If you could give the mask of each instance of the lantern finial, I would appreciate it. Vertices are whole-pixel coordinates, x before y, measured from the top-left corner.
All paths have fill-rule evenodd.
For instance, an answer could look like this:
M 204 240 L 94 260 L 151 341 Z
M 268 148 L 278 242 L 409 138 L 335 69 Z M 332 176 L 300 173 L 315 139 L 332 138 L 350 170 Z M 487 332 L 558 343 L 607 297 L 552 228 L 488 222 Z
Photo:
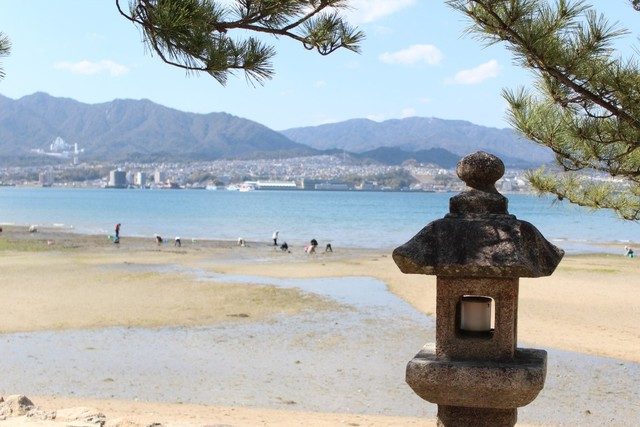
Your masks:
M 481 151 L 479 151 L 466 156 L 458 162 L 456 170 L 458 177 L 470 187 L 482 191 L 492 193 L 498 193 L 495 187 L 495 183 L 504 175 L 505 167 L 501 159 L 491 154 Z

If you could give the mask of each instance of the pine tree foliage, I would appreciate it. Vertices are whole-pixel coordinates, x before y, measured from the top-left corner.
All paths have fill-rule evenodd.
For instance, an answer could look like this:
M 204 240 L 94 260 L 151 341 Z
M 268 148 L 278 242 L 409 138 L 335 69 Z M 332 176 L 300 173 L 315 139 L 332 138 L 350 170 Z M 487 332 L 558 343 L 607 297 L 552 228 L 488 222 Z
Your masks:
M 9 39 L 6 35 L 1 32 L 0 33 L 0 57 L 5 57 L 9 55 L 11 48 L 11 44 Z M 4 69 L 3 69 L 1 65 L 0 66 L 0 79 L 2 79 L 5 75 Z
M 359 45 L 364 37 L 362 32 L 348 23 L 339 13 L 347 7 L 347 0 L 131 0 L 128 11 L 116 0 L 116 4 L 120 13 L 141 28 L 146 46 L 166 63 L 193 72 L 206 72 L 224 85 L 229 75 L 242 70 L 249 81 L 261 83 L 272 76 L 274 72 L 271 61 L 276 51 L 271 44 L 265 43 L 258 33 L 292 39 L 302 44 L 307 50 L 316 50 L 323 55 L 327 55 L 341 48 L 359 52 Z
M 543 193 L 550 193 L 576 204 L 598 209 L 612 209 L 625 219 L 640 220 L 640 70 L 637 58 L 622 58 L 613 46 L 628 31 L 611 22 L 582 0 L 448 0 L 448 4 L 466 15 L 473 22 L 468 31 L 488 44 L 505 43 L 519 65 L 532 71 L 536 77 L 535 89 L 504 90 L 504 96 L 509 105 L 508 115 L 512 125 L 528 138 L 552 149 L 564 173 L 558 173 L 544 168 L 531 173 L 529 179 L 534 188 Z M 616 184 L 593 178 L 604 175 L 620 178 Z M 640 11 L 640 0 L 631 0 L 630 6 Z

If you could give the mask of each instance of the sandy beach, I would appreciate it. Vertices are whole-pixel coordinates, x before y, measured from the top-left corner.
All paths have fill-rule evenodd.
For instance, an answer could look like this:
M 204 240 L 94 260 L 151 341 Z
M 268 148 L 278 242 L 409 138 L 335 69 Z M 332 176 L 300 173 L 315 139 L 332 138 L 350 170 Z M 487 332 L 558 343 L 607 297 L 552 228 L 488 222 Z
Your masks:
M 534 346 L 559 348 L 567 350 L 640 362 L 640 331 L 637 326 L 640 319 L 640 304 L 628 297 L 638 292 L 640 268 L 640 261 L 619 256 L 603 254 L 592 255 L 566 256 L 552 276 L 538 279 L 522 279 L 520 286 L 518 335 L 521 342 Z M 435 314 L 435 276 L 403 275 L 395 265 L 389 253 L 378 251 L 355 251 L 340 255 L 321 255 L 313 259 L 292 260 L 269 262 L 268 267 L 258 264 L 230 264 L 211 262 L 211 270 L 229 274 L 268 275 L 275 277 L 320 277 L 369 276 L 378 278 L 386 283 L 391 291 L 422 312 L 431 315 Z
M 168 404 L 102 399 L 82 399 L 63 397 L 37 397 L 32 399 L 35 405 L 43 412 L 59 410 L 60 408 L 69 409 L 81 413 L 78 409 L 85 408 L 85 414 L 103 414 L 106 426 L 135 427 L 152 425 L 160 421 L 164 427 L 195 427 L 216 425 L 221 426 L 265 426 L 269 425 L 290 426 L 298 426 L 303 422 L 308 425 L 323 426 L 425 426 L 432 425 L 433 421 L 407 417 L 392 417 L 352 414 L 302 412 L 236 407 L 217 407 L 206 405 L 178 404 Z M 0 421 L 0 426 L 7 427 L 15 426 L 56 427 L 68 425 L 68 422 L 57 420 L 39 420 L 32 417 L 21 416 Z M 74 425 L 84 425 L 76 419 Z
M 237 247 L 233 242 L 187 241 L 179 249 L 171 244 L 157 246 L 152 239 L 124 238 L 118 247 L 102 236 L 86 236 L 43 229 L 33 235 L 20 228 L 5 228 L 0 238 L 0 290 L 5 297 L 0 300 L 0 330 L 9 349 L 18 349 L 9 359 L 19 367 L 21 354 L 31 354 L 47 373 L 46 349 L 39 356 L 37 347 L 62 340 L 70 345 L 98 336 L 115 346 L 135 347 L 135 343 L 149 339 L 148 349 L 164 337 L 195 331 L 182 346 L 192 345 L 204 364 L 210 350 L 199 350 L 213 333 L 227 352 L 244 351 L 242 345 L 231 338 L 238 333 L 261 338 L 250 348 L 263 350 L 266 358 L 282 359 L 293 353 L 298 358 L 274 367 L 253 392 L 245 390 L 270 364 L 257 365 L 240 379 L 221 380 L 220 384 L 237 384 L 238 394 L 228 398 L 214 393 L 200 399 L 195 394 L 179 404 L 174 396 L 131 391 L 135 386 L 118 384 L 119 377 L 95 387 L 59 385 L 67 378 L 64 369 L 48 383 L 24 382 L 37 391 L 0 388 L 0 396 L 30 392 L 37 405 L 49 408 L 90 406 L 108 414 L 108 419 L 126 418 L 141 425 L 159 421 L 164 425 L 294 425 L 302 421 L 316 425 L 433 425 L 434 408 L 410 397 L 402 380 L 404 365 L 424 342 L 432 340 L 432 322 L 435 309 L 435 279 L 427 276 L 407 276 L 400 273 L 390 257 L 390 251 L 350 249 L 308 256 L 296 246 L 287 254 L 265 244 L 249 242 L 248 247 Z M 633 385 L 640 359 L 640 303 L 629 296 L 636 295 L 640 261 L 612 255 L 566 256 L 554 276 L 520 281 L 519 345 L 550 349 L 557 354 L 556 372 L 566 372 L 577 358 L 585 357 L 585 366 L 600 366 L 601 361 L 620 367 L 616 375 L 630 380 L 598 378 L 588 385 L 592 400 L 580 400 L 569 378 L 549 378 L 551 393 L 541 396 L 541 405 L 523 409 L 525 424 L 539 425 L 554 415 L 542 406 L 560 398 L 560 406 L 580 405 L 574 419 L 558 414 L 558 421 L 587 423 L 599 398 L 604 408 L 591 426 L 617 412 L 619 422 L 640 413 L 618 409 L 605 388 L 620 386 L 616 393 L 630 399 L 639 397 Z M 319 284 L 344 278 L 371 278 L 380 284 L 381 299 L 387 287 L 399 302 L 386 312 L 380 312 L 376 301 L 357 302 L 358 296 L 339 294 L 342 281 L 323 291 L 309 291 Z M 390 376 L 369 377 L 366 370 L 359 371 L 361 363 L 346 363 L 338 357 L 314 365 L 314 353 L 328 359 L 343 352 L 357 354 L 359 348 L 375 348 L 377 340 L 383 341 L 379 359 L 371 360 L 373 370 L 389 368 Z M 280 380 L 291 368 L 290 363 L 301 365 L 302 372 L 313 368 L 327 379 L 316 384 L 313 374 L 306 381 L 317 396 L 311 399 L 293 392 L 300 379 Z M 382 400 L 353 385 L 370 382 L 389 390 Z M 333 405 L 331 398 L 340 391 L 350 396 L 363 392 L 361 400 Z M 155 349 L 159 359 L 173 360 L 185 354 Z M 35 424 L 35 420 L 10 418 L 0 424 L 14 422 Z M 328 325 L 343 323 L 334 331 L 320 328 L 323 321 Z M 100 353 L 84 343 L 79 349 L 89 354 Z M 383 400 L 400 403 L 385 410 Z M 362 331 L 362 325 L 371 325 L 371 332 Z M 105 360 L 94 356 L 99 367 Z M 82 358 L 74 363 L 82 368 Z M 114 351 L 105 344 L 104 352 Z M 366 280 L 356 284 L 370 286 Z M 135 380 L 144 383 L 144 375 Z

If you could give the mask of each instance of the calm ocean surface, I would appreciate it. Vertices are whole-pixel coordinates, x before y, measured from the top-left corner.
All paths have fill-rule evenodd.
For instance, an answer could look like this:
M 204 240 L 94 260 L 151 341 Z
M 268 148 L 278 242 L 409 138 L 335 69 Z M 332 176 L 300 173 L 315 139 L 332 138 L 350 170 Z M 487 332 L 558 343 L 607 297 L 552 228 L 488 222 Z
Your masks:
M 178 236 L 184 238 L 234 240 L 241 237 L 249 241 L 269 241 L 274 230 L 280 230 L 280 240 L 299 246 L 316 237 L 321 244 L 329 241 L 336 247 L 391 248 L 406 241 L 430 221 L 443 217 L 448 211 L 448 201 L 452 194 L 419 193 L 265 191 L 242 192 L 190 190 L 128 190 L 1 187 L 0 192 L 0 224 L 57 226 L 83 233 L 112 234 L 115 222 L 122 223 L 122 235 L 152 236 L 156 233 L 171 238 Z M 608 251 L 596 245 L 611 242 L 640 242 L 640 224 L 621 221 L 610 212 L 596 212 L 532 195 L 508 195 L 510 213 L 535 225 L 552 242 L 570 252 Z

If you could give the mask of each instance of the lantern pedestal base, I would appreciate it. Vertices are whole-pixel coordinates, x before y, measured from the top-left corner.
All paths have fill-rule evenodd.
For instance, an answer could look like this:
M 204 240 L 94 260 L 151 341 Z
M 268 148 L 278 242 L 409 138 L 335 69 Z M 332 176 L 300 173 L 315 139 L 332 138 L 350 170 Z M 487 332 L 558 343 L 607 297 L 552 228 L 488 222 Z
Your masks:
M 438 421 L 437 425 L 440 427 L 511 427 L 515 425 L 517 420 L 517 412 L 516 408 L 510 409 L 474 408 L 438 405 Z
M 533 401 L 543 387 L 546 375 L 547 352 L 543 350 L 531 349 L 517 349 L 513 359 L 504 361 L 478 360 L 453 360 L 436 358 L 434 345 L 427 345 L 407 364 L 406 381 L 416 394 L 425 400 L 443 406 L 454 407 L 503 409 L 508 410 L 526 405 Z

